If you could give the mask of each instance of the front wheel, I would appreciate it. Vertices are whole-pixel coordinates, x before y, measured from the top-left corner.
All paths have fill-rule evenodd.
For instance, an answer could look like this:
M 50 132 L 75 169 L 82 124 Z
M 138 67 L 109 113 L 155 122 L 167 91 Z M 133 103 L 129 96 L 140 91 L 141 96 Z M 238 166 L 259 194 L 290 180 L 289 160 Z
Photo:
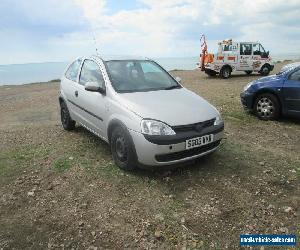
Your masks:
M 63 100 L 60 105 L 61 113 L 61 122 L 64 129 L 68 131 L 73 130 L 75 127 L 76 122 L 73 120 L 72 120 L 68 109 L 67 106 Z
M 130 135 L 126 128 L 119 126 L 113 130 L 110 143 L 111 145 L 111 151 L 113 159 L 116 165 L 120 168 L 124 170 L 132 170 L 136 168 L 136 156 L 134 147 L 131 136 Z
M 224 66 L 220 72 L 220 76 L 225 79 L 229 78 L 231 75 L 231 70 L 229 66 L 225 66 L 225 68 Z
M 266 93 L 266 94 L 259 95 L 256 99 L 254 105 L 255 114 L 262 120 L 273 120 L 278 119 L 278 118 L 280 114 L 280 105 L 278 100 L 276 96 L 275 95 Z
M 269 66 L 265 65 L 261 68 L 260 73 L 262 76 L 266 76 L 269 75 L 270 71 L 270 70 Z

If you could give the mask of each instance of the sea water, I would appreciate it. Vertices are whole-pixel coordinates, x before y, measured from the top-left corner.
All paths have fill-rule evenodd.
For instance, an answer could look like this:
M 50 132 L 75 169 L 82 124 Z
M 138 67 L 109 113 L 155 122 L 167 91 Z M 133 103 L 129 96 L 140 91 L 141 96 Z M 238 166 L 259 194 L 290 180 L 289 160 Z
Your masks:
M 20 85 L 29 83 L 40 82 L 46 82 L 55 79 L 59 79 L 64 71 L 68 64 L 67 62 L 47 62 L 43 63 L 34 63 L 22 64 L 0 65 L 0 85 Z M 154 58 L 155 61 L 168 70 L 192 70 L 197 68 L 198 57 L 182 57 L 180 58 Z M 296 60 L 300 58 L 300 54 L 294 54 L 290 55 L 280 55 L 272 57 L 274 61 L 291 60 Z

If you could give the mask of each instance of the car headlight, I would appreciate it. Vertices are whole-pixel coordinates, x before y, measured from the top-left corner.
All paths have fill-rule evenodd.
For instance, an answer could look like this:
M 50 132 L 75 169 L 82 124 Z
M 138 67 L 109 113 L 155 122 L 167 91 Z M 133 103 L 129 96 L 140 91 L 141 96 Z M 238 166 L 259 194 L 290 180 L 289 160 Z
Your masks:
M 214 125 L 215 126 L 216 126 L 220 125 L 223 121 L 221 115 L 220 114 L 215 118 Z
M 243 91 L 247 91 L 252 84 L 254 82 L 252 82 L 248 83 L 244 88 Z
M 166 124 L 162 122 L 154 120 L 150 120 L 146 119 L 141 121 L 141 130 L 143 134 L 152 135 L 174 135 L 176 134 L 172 128 Z

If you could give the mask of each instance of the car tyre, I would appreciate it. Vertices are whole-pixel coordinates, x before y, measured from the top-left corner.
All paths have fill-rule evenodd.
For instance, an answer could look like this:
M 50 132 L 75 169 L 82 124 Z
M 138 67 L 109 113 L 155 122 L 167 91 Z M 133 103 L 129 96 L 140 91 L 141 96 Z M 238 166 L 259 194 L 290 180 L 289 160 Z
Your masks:
M 253 71 L 252 71 L 249 70 L 244 72 L 248 75 L 252 74 Z
M 280 105 L 278 100 L 276 96 L 272 94 L 266 93 L 267 94 L 262 94 L 258 96 L 255 100 L 254 105 L 254 109 L 255 113 L 259 119 L 264 120 L 277 120 L 280 114 Z
M 112 133 L 110 143 L 111 147 L 111 151 L 113 159 L 116 165 L 121 169 L 128 171 L 135 169 L 137 164 L 135 148 L 131 137 L 129 133 L 126 128 L 119 126 L 112 131 Z
M 231 75 L 231 70 L 229 66 L 226 66 L 222 68 L 220 74 L 220 76 L 224 79 L 228 79 Z
M 63 100 L 60 105 L 61 117 L 61 122 L 64 129 L 68 131 L 73 130 L 75 127 L 76 122 L 73 120 L 71 118 L 69 111 L 65 102 Z
M 267 65 L 265 65 L 261 68 L 260 73 L 262 76 L 266 76 L 269 75 L 270 71 L 270 67 Z

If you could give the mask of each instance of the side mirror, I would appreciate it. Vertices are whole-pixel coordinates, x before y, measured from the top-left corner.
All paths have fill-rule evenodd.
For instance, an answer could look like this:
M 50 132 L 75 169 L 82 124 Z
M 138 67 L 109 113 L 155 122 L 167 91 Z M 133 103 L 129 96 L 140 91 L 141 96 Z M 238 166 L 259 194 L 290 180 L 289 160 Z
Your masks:
M 105 94 L 105 89 L 101 88 L 97 82 L 87 82 L 85 85 L 85 90 L 87 91 L 94 92 L 98 92 L 102 94 Z
M 175 76 L 175 80 L 179 83 L 181 83 L 182 79 L 181 78 L 177 76 L 176 78 Z

